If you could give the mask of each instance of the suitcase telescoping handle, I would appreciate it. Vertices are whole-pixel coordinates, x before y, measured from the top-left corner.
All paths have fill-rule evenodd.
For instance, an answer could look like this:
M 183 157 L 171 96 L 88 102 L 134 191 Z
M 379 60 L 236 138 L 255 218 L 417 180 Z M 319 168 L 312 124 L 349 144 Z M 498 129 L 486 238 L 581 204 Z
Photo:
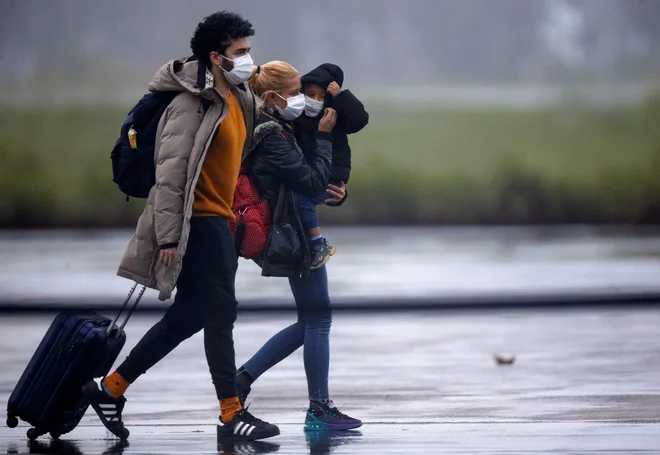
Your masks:
M 130 290 L 121 307 L 107 329 L 107 334 L 110 335 L 111 331 L 117 323 L 120 316 L 124 311 L 127 306 L 137 287 L 138 283 L 136 281 Z M 129 310 L 119 328 L 123 330 L 132 314 L 137 306 L 144 293 L 147 287 L 143 285 L 138 294 L 135 301 L 130 310 Z

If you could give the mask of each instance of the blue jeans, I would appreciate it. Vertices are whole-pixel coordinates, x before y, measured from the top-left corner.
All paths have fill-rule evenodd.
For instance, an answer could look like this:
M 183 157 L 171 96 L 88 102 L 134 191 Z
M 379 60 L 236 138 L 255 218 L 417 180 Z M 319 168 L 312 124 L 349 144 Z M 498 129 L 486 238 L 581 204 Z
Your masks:
M 326 267 L 325 266 L 302 277 L 289 278 L 290 284 L 296 304 L 298 315 L 297 322 L 282 330 L 265 343 L 263 347 L 250 359 L 243 366 L 255 380 L 265 372 L 304 345 L 304 365 L 307 379 L 309 400 L 329 400 L 328 382 L 329 368 L 329 335 L 332 319 Z
M 301 218 L 301 223 L 306 233 L 310 230 L 319 226 L 319 221 L 316 206 L 321 205 L 328 199 L 332 197 L 327 191 L 314 197 L 310 197 L 299 193 L 296 194 L 299 213 Z

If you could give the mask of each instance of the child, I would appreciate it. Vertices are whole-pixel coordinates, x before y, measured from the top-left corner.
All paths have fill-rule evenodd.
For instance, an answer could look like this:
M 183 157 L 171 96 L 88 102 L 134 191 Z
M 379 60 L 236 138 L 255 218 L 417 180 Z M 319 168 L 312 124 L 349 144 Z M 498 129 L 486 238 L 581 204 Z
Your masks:
M 328 191 L 315 197 L 298 194 L 298 206 L 303 227 L 309 234 L 313 248 L 310 270 L 316 270 L 325 265 L 336 250 L 321 234 L 316 206 L 326 203 L 330 205 L 341 205 L 342 201 L 338 203 L 331 201 L 349 180 L 351 167 L 351 149 L 349 145 L 347 135 L 359 132 L 368 124 L 369 116 L 361 102 L 348 90 L 341 90 L 344 78 L 343 70 L 337 65 L 325 63 L 300 78 L 305 99 L 305 109 L 303 114 L 294 121 L 295 138 L 308 159 L 315 154 L 316 134 L 324 108 L 329 107 L 337 111 L 337 122 L 332 132 L 333 142 L 332 169 Z

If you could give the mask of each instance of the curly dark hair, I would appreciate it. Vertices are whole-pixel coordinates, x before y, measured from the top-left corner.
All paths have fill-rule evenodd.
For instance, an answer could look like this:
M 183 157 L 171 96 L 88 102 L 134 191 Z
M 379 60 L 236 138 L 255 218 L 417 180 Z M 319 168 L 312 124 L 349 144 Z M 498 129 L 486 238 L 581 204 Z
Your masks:
M 225 11 L 221 11 L 204 18 L 203 21 L 199 23 L 191 40 L 190 46 L 194 56 L 209 68 L 211 68 L 210 53 L 214 51 L 223 55 L 234 40 L 245 37 L 249 37 L 254 35 L 254 31 L 250 22 L 238 14 Z

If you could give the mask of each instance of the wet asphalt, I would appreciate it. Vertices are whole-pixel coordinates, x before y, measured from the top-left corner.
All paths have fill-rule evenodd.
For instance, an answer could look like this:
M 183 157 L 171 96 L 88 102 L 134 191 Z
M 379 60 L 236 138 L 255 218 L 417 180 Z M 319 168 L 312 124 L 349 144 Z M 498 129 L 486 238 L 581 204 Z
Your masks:
M 660 311 L 656 309 L 587 310 L 574 311 L 440 312 L 335 314 L 331 336 L 331 395 L 342 411 L 364 420 L 364 426 L 355 432 L 338 434 L 304 434 L 302 427 L 307 401 L 301 350 L 261 377 L 252 389 L 250 411 L 260 418 L 280 425 L 281 435 L 258 444 L 219 445 L 214 431 L 218 410 L 204 356 L 202 333 L 188 340 L 128 389 L 125 422 L 132 433 L 127 446 L 110 437 L 90 409 L 78 428 L 57 442 L 46 436 L 30 444 L 25 435 L 26 423 L 14 429 L 0 427 L 0 453 L 124 453 L 128 454 L 181 453 L 380 454 L 627 453 L 660 454 Z M 4 406 L 14 386 L 53 316 L 2 316 L 0 323 L 0 405 Z M 238 364 L 246 360 L 273 333 L 293 321 L 293 315 L 281 314 L 242 314 L 234 331 Z M 158 316 L 152 314 L 134 316 L 127 328 L 129 342 L 119 362 Z M 516 358 L 511 365 L 499 365 L 493 357 Z

